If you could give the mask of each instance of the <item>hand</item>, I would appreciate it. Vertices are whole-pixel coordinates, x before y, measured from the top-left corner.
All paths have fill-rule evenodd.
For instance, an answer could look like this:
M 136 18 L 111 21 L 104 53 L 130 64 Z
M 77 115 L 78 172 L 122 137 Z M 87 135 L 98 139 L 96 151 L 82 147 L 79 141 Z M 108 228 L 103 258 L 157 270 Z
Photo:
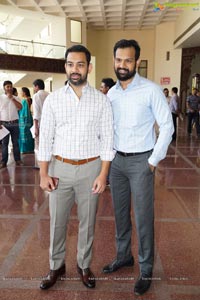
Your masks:
M 12 100 L 13 98 L 13 94 L 11 93 L 6 93 L 6 96 L 10 99 Z
M 155 170 L 155 166 L 154 166 L 150 164 L 149 165 L 150 170 L 151 168 L 152 174 Z
M 37 127 L 35 127 L 35 135 L 36 137 L 39 136 L 39 128 Z
M 95 180 L 93 184 L 92 190 L 93 194 L 98 194 L 103 193 L 104 189 L 105 191 L 106 185 L 106 176 L 101 176 L 99 175 Z
M 56 189 L 56 184 L 52 177 L 48 176 L 50 175 L 46 175 L 44 176 L 40 176 L 40 187 L 45 191 L 51 192 L 52 191 Z

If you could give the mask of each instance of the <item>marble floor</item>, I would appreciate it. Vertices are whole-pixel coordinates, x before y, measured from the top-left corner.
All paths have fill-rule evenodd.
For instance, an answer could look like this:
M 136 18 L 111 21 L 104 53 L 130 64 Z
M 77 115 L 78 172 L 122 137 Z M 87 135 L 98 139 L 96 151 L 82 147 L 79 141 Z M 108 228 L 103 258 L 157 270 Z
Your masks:
M 34 154 L 27 154 L 22 156 L 24 167 L 16 167 L 11 158 L 6 169 L 0 170 L 0 300 L 7 300 L 36 300 L 64 300 L 127 300 L 131 299 L 158 300 L 200 300 L 200 141 L 195 136 L 194 131 L 192 137 L 187 137 L 184 122 L 180 122 L 177 141 L 169 146 L 166 159 L 162 161 L 156 169 L 155 206 L 155 263 L 153 281 L 151 288 L 147 293 L 140 297 L 134 296 L 133 287 L 138 275 L 137 242 L 134 225 L 133 229 L 133 252 L 136 262 L 134 268 L 124 268 L 110 275 L 104 275 L 101 271 L 103 266 L 112 260 L 115 256 L 115 225 L 109 188 L 100 196 L 93 252 L 93 258 L 91 267 L 96 277 L 97 284 L 95 290 L 90 290 L 83 286 L 76 272 L 76 250 L 78 225 L 76 207 L 73 207 L 67 235 L 67 253 L 66 257 L 67 271 L 66 276 L 48 291 L 40 291 L 39 286 L 41 279 L 49 270 L 48 258 L 49 230 L 48 193 L 42 191 L 39 186 L 39 171 L 32 168 L 34 164 Z

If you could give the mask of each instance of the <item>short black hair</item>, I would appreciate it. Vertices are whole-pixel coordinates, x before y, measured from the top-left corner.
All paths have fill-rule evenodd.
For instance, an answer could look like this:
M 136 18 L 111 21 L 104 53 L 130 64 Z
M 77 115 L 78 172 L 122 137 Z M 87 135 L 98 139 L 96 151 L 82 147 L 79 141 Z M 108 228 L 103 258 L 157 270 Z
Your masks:
M 45 89 L 45 85 L 43 80 L 41 79 L 36 79 L 33 83 L 34 86 L 38 86 L 40 90 L 44 90 Z
M 114 57 L 116 57 L 116 52 L 118 48 L 129 48 L 131 47 L 135 49 L 135 60 L 137 61 L 139 59 L 140 55 L 140 47 L 137 41 L 130 39 L 132 40 L 121 39 L 123 40 L 119 40 L 115 45 L 113 50 L 114 54 Z
M 177 87 L 173 87 L 172 90 L 176 95 L 178 92 L 178 88 Z
M 4 87 L 7 85 L 13 85 L 13 83 L 11 81 L 7 80 L 8 81 L 4 81 L 3 86 Z
M 86 53 L 85 54 L 88 66 L 90 64 L 91 58 L 91 54 L 89 50 L 85 47 L 82 45 L 73 45 L 73 46 L 67 49 L 65 55 L 65 59 L 67 62 L 67 57 L 69 53 L 74 52 Z
M 102 81 L 105 85 L 107 87 L 109 87 L 109 89 L 113 86 L 115 85 L 115 81 L 111 78 L 103 78 Z

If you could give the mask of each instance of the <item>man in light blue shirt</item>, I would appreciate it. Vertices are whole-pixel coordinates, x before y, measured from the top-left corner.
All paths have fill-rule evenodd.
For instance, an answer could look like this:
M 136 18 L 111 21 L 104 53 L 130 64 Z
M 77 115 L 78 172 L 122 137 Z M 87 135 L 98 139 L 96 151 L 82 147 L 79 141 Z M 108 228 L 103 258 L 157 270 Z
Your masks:
M 147 291 L 151 285 L 153 268 L 154 254 L 154 172 L 159 161 L 165 158 L 169 144 L 171 141 L 174 128 L 171 114 L 169 107 L 162 90 L 154 83 L 140 76 L 136 72 L 136 68 L 139 63 L 140 51 L 140 47 L 135 40 L 119 40 L 114 47 L 114 68 L 118 80 L 115 86 L 110 89 L 107 95 L 110 99 L 113 111 L 114 119 L 114 147 L 116 151 L 116 155 L 111 166 L 110 178 L 111 190 L 114 208 L 116 224 L 116 240 L 117 256 L 115 260 L 103 268 L 103 273 L 110 273 L 115 271 L 124 266 L 134 266 L 134 260 L 131 248 L 131 240 L 132 228 L 130 211 L 131 209 L 131 194 L 133 202 L 135 220 L 138 239 L 139 251 L 138 257 L 140 269 L 140 275 L 135 285 L 134 291 L 136 295 L 141 295 Z M 155 128 L 155 121 L 158 125 L 159 129 L 159 135 L 156 140 Z

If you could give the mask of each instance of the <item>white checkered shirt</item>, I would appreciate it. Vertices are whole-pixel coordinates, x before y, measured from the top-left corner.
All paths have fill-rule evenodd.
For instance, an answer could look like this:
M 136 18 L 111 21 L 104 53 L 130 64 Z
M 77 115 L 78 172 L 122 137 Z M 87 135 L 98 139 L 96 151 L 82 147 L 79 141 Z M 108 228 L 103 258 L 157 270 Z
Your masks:
M 54 155 L 58 155 L 64 158 L 75 159 L 83 159 L 100 156 L 102 161 L 110 161 L 114 158 L 113 143 L 113 119 L 111 106 L 109 100 L 105 95 L 88 84 L 82 88 L 82 97 L 79 99 L 68 83 L 66 86 L 59 89 L 49 95 L 44 102 L 40 130 L 40 138 L 38 159 L 41 161 L 50 161 L 53 154 Z

